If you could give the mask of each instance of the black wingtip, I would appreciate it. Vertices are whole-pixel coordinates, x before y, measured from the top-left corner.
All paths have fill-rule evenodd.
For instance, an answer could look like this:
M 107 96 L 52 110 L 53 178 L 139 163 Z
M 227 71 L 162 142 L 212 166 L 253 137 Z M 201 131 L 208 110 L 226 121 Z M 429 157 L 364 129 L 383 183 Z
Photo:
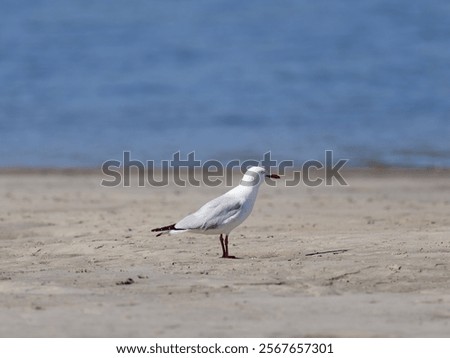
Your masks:
M 176 230 L 175 225 L 177 224 L 174 224 L 170 225 L 158 228 L 152 229 L 151 232 L 159 232 L 163 231 Z

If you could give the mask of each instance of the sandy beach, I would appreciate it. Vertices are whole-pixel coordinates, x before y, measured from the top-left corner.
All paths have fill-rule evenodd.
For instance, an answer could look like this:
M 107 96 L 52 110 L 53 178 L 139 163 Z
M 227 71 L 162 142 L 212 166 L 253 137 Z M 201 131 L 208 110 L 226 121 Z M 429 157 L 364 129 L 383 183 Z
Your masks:
M 224 187 L 156 187 L 105 188 L 100 185 L 102 175 L 93 171 L 60 171 L 0 170 L 0 337 L 450 337 L 450 172 L 425 170 L 375 170 L 351 170 L 345 173 L 349 186 L 285 187 L 281 182 L 275 187 L 262 185 L 252 216 L 230 235 L 230 253 L 239 257 L 235 260 L 222 260 L 218 237 L 189 234 L 157 237 L 150 229 L 175 222 L 207 201 L 227 191 Z

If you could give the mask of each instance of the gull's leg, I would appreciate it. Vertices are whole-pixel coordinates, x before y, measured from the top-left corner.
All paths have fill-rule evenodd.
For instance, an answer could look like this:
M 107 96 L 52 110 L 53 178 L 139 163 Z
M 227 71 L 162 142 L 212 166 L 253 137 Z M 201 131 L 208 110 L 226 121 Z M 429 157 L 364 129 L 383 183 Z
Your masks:
M 237 258 L 235 256 L 231 256 L 229 255 L 228 246 L 228 235 L 226 235 L 225 238 L 225 254 L 227 254 L 223 257 L 227 258 L 231 258 L 233 259 Z
M 227 255 L 227 254 L 224 243 L 223 235 L 221 233 L 219 238 L 221 245 L 223 253 L 222 259 L 223 257 L 224 259 Z

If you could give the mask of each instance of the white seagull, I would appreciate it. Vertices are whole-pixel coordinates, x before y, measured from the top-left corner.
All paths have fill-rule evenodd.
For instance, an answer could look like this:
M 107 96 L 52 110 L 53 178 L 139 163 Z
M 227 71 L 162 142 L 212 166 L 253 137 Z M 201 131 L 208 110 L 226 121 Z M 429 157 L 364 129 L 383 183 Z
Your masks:
M 220 235 L 219 237 L 223 253 L 222 258 L 235 258 L 235 256 L 230 256 L 228 249 L 228 237 L 231 231 L 245 221 L 252 211 L 258 192 L 260 186 L 266 177 L 277 179 L 281 178 L 275 174 L 267 174 L 264 168 L 255 166 L 248 169 L 242 179 L 239 185 L 222 195 L 210 201 L 204 205 L 197 211 L 187 216 L 174 224 L 158 228 L 152 229 L 151 232 L 160 232 L 157 236 L 176 233 L 189 232 L 211 235 Z

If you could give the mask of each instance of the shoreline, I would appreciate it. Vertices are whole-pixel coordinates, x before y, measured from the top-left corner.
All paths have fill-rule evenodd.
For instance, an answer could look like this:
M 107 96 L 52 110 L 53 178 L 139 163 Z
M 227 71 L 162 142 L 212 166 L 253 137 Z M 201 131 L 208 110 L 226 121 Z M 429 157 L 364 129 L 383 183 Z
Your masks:
M 102 174 L 102 170 L 101 167 L 69 167 L 65 168 L 55 167 L 0 167 L 0 175 L 20 175 L 25 174 L 46 175 L 50 174 L 73 175 L 95 175 Z M 396 174 L 400 175 L 414 173 L 418 174 L 433 173 L 439 173 L 450 174 L 450 168 L 444 167 L 402 167 L 398 166 L 350 167 L 344 166 L 340 172 L 351 175 L 368 173 L 369 174 L 387 174 L 391 175 Z M 294 171 L 302 171 L 302 167 L 295 167 L 286 169 L 287 174 L 291 173 Z M 239 168 L 233 168 L 232 173 L 237 175 L 241 174 Z M 153 169 L 154 172 L 159 173 L 163 170 L 159 167 Z M 200 173 L 205 170 L 199 168 L 195 168 L 195 173 Z M 136 171 L 136 167 L 130 167 L 134 175 Z M 188 168 L 181 168 L 180 172 L 186 172 Z M 122 173 L 124 169 L 122 166 L 118 171 Z M 147 167 L 143 171 L 148 172 Z M 322 169 L 317 171 L 319 172 L 324 170 Z M 278 169 L 274 168 L 275 172 Z M 174 168 L 168 168 L 171 170 Z

